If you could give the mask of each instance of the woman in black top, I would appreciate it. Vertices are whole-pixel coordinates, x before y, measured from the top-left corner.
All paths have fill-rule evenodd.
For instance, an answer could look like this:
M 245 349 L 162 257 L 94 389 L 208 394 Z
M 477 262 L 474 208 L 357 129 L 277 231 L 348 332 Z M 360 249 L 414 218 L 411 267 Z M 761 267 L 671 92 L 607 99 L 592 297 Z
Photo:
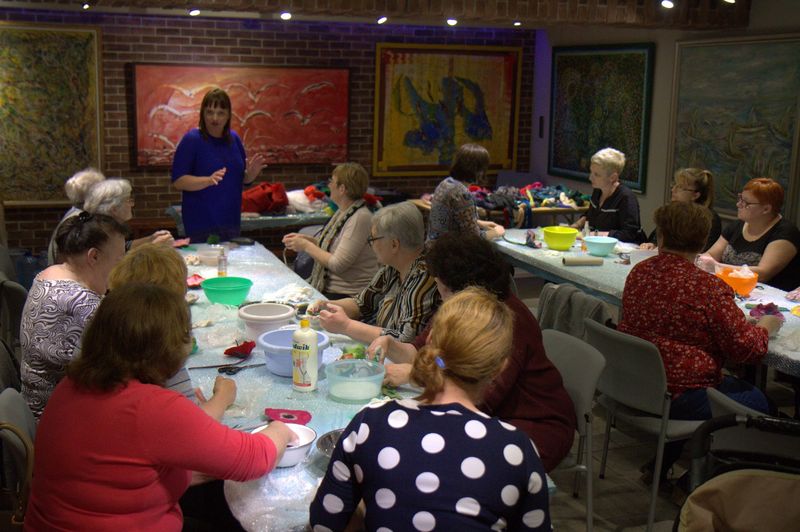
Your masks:
M 706 243 L 702 251 L 708 250 L 720 238 L 722 227 L 720 216 L 712 209 L 714 188 L 713 181 L 713 175 L 707 170 L 695 168 L 682 168 L 675 173 L 671 188 L 671 201 L 693 202 L 705 207 L 710 211 L 712 223 Z M 641 244 L 640 249 L 653 249 L 657 248 L 656 239 L 656 232 L 654 229 L 648 238 L 648 242 Z
M 585 216 L 582 217 L 572 226 L 581 230 L 587 222 L 591 230 L 602 236 L 610 236 L 626 242 L 640 243 L 645 240 L 641 230 L 638 202 L 632 191 L 618 180 L 625 163 L 625 154 L 612 148 L 605 148 L 594 154 L 591 159 L 590 171 L 590 180 L 594 189 L 590 201 L 590 206 Z
M 716 243 L 706 253 L 698 258 L 699 265 L 709 271 L 714 271 L 715 265 L 728 265 L 737 266 L 746 265 L 759 276 L 759 281 L 783 290 L 792 290 L 800 284 L 800 230 L 792 223 L 782 218 L 780 213 L 784 198 L 784 191 L 780 184 L 772 179 L 763 177 L 750 180 L 738 196 L 737 207 L 738 221 L 725 228 Z

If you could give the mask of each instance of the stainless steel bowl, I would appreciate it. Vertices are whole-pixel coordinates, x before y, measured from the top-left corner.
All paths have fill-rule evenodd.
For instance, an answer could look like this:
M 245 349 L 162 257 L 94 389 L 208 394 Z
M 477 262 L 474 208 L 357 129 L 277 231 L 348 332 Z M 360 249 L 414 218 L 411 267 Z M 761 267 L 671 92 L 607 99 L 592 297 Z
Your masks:
M 345 429 L 336 429 L 322 435 L 317 439 L 316 446 L 319 452 L 330 458 L 337 443 Z

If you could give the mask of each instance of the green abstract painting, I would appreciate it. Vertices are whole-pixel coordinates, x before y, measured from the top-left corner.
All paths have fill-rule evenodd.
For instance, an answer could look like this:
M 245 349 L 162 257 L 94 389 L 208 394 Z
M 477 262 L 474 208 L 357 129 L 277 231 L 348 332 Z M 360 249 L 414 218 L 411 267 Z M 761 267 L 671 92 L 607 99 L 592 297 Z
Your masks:
M 790 184 L 797 182 L 797 125 L 800 120 L 800 35 L 787 37 L 683 42 L 677 43 L 676 87 L 674 91 L 676 115 L 673 119 L 673 150 L 672 171 L 685 167 L 698 167 L 710 170 L 714 176 L 716 209 L 735 213 L 737 195 L 748 180 L 758 177 L 770 177 L 780 182 L 788 193 Z
M 63 184 L 74 172 L 89 166 L 101 167 L 101 144 L 99 76 L 99 32 L 93 28 L 75 27 L 65 29 L 0 24 L 0 199 L 23 201 L 64 200 Z

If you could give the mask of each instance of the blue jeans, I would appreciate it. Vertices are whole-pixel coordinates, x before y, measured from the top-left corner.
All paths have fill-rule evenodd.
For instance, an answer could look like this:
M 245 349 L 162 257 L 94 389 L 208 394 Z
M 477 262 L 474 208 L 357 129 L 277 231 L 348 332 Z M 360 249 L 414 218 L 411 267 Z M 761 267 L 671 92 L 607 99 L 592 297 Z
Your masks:
M 706 420 L 712 417 L 711 411 L 706 388 L 699 388 L 685 391 L 678 397 L 672 401 L 670 409 L 670 419 L 683 420 Z M 731 376 L 724 376 L 722 381 L 716 389 L 740 404 L 764 413 L 769 413 L 770 409 L 768 400 L 762 391 L 747 382 Z M 666 474 L 675 462 L 679 458 L 686 440 L 665 443 L 661 473 L 661 479 L 666 479 Z

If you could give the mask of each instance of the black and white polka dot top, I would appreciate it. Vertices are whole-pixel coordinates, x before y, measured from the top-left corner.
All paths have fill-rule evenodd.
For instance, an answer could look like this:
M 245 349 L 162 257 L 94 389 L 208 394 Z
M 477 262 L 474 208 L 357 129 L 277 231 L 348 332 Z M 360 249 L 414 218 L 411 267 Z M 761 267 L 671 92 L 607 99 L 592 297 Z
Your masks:
M 525 434 L 511 425 L 494 418 L 469 410 L 460 404 L 428 405 L 409 399 L 370 404 L 359 412 L 348 425 L 335 449 L 327 471 L 310 509 L 311 523 L 315 532 L 343 530 L 361 499 L 366 505 L 365 523 L 368 530 L 382 532 L 448 530 L 463 532 L 469 530 L 551 530 L 545 471 L 532 443 Z

